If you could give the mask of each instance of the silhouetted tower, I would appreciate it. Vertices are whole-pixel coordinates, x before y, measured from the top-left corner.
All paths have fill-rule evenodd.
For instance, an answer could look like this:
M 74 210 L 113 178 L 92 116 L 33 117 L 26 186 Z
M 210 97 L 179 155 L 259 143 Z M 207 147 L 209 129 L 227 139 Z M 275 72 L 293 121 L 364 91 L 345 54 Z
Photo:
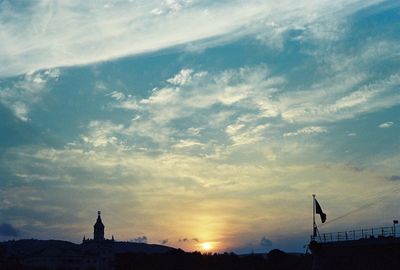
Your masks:
M 103 223 L 102 224 L 101 215 L 100 217 L 101 213 L 102 212 L 98 211 L 98 217 L 96 223 L 94 225 L 94 240 L 97 241 L 101 241 L 105 240 L 104 235 L 104 229 L 105 227 Z

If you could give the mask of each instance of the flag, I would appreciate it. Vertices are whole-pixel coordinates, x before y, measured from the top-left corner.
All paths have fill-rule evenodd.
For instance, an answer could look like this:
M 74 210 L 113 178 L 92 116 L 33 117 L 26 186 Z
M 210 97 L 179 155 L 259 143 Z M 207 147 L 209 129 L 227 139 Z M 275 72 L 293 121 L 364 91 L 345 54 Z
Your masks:
M 324 213 L 323 212 L 321 207 L 316 199 L 315 198 L 316 210 L 316 214 L 319 214 L 321 218 L 321 222 L 324 223 L 326 220 L 326 214 Z

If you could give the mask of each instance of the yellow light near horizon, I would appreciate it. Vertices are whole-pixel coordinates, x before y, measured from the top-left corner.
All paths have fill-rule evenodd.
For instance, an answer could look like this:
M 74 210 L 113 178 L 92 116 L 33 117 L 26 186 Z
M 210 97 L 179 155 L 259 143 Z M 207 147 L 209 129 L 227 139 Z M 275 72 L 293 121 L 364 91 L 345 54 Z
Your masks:
M 209 242 L 205 242 L 201 244 L 202 249 L 206 251 L 210 251 L 212 248 L 212 244 Z

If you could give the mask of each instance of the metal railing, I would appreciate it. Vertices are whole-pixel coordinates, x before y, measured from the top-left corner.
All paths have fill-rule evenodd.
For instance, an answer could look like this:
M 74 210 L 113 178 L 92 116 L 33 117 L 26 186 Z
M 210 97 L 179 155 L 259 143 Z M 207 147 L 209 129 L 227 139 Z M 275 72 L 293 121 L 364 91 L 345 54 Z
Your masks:
M 346 241 L 363 239 L 367 239 L 379 237 L 396 237 L 400 236 L 400 233 L 396 232 L 395 227 L 391 226 L 389 227 L 385 227 L 365 229 L 354 230 L 348 231 L 329 233 L 323 233 L 318 235 L 315 239 L 318 242 L 325 242 L 342 241 Z

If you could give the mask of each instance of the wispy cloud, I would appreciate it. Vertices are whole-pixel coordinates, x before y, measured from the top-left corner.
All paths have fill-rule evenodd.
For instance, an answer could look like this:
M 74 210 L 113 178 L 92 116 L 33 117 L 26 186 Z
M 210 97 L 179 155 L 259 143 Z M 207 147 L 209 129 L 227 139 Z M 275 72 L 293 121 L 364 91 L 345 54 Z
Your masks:
M 180 141 L 175 146 L 175 147 L 180 148 L 192 147 L 197 146 L 203 146 L 204 144 L 194 140 L 182 140 Z
M 42 97 L 48 90 L 48 84 L 59 79 L 60 72 L 57 68 L 40 72 L 29 73 L 23 76 L 17 77 L 10 82 L 12 83 L 0 83 L 0 103 L 10 109 L 14 114 L 18 118 L 22 121 L 28 121 L 30 108 L 32 105 L 38 103 Z
M 180 74 L 176 74 L 173 78 L 168 79 L 167 82 L 168 82 L 175 85 L 183 85 L 190 81 L 191 77 L 191 75 L 193 72 L 193 70 L 189 69 L 183 69 L 178 73 Z
M 394 106 L 400 103 L 400 97 L 394 90 L 400 83 L 400 78 L 399 74 L 394 74 L 387 78 L 370 83 L 366 82 L 363 86 L 352 85 L 346 86 L 345 82 L 336 82 L 338 87 L 342 86 L 341 93 L 330 92 L 325 89 L 315 89 L 307 91 L 295 93 L 282 100 L 287 106 L 286 110 L 282 112 L 282 116 L 289 121 L 304 122 L 337 121 L 354 117 L 356 115 L 368 112 L 378 111 L 378 110 Z M 328 82 L 324 82 L 326 88 Z
M 388 122 L 383 123 L 378 126 L 380 128 L 389 128 L 393 126 L 394 124 L 395 123 L 390 121 Z
M 272 114 L 263 99 L 272 93 L 277 91 L 277 87 L 286 81 L 281 77 L 271 76 L 266 66 L 262 66 L 240 68 L 235 70 L 227 70 L 214 74 L 203 71 L 196 72 L 190 69 L 183 69 L 177 74 L 171 78 L 166 80 L 167 84 L 164 88 L 155 88 L 147 98 L 138 99 L 134 96 L 114 91 L 108 95 L 115 100 L 110 103 L 111 108 L 128 110 L 132 112 L 134 116 L 132 122 L 122 130 L 116 131 L 125 134 L 138 135 L 137 139 L 141 137 L 146 137 L 165 147 L 172 146 L 176 148 L 187 148 L 195 146 L 206 146 L 212 140 L 219 140 L 227 135 L 235 145 L 252 143 L 258 141 L 263 137 L 263 133 L 270 125 L 261 119 L 278 115 L 278 113 Z M 174 123 L 179 119 L 187 119 L 177 128 Z M 207 136 L 198 136 L 200 132 L 207 130 Z M 207 119 L 203 117 L 204 113 L 210 115 Z M 193 122 L 197 123 L 197 126 L 193 126 Z
M 275 128 L 290 124 L 303 124 L 304 128 L 284 133 L 285 137 L 323 133 L 327 132 L 326 124 L 352 118 L 358 115 L 377 111 L 400 104 L 400 96 L 396 90 L 400 83 L 400 75 L 396 73 L 372 81 L 368 80 L 363 70 L 358 70 L 356 63 L 369 60 L 371 65 L 375 60 L 361 57 L 362 60 L 352 59 L 349 63 L 350 71 L 337 71 L 335 76 L 322 79 L 305 90 L 293 89 L 283 74 L 272 74 L 266 65 L 225 70 L 215 74 L 204 71 L 195 71 L 191 69 L 183 69 L 177 74 L 167 80 L 165 87 L 153 89 L 148 97 L 140 99 L 132 95 L 114 91 L 109 94 L 114 100 L 110 107 L 132 111 L 133 115 L 132 124 L 125 127 L 123 131 L 117 131 L 126 134 L 136 134 L 142 137 L 147 137 L 163 146 L 174 145 L 176 149 L 192 146 L 203 146 L 211 139 L 217 142 L 228 139 L 235 145 L 255 143 L 273 134 L 279 134 L 279 129 Z M 207 137 L 195 138 L 197 136 L 188 132 L 189 128 L 196 130 L 207 130 Z M 178 119 L 184 120 L 178 127 L 174 124 Z M 209 116 L 206 120 L 200 116 L 205 113 Z M 328 66 L 331 71 L 336 67 L 332 64 Z M 360 54 L 370 55 L 362 50 Z M 369 44 L 365 50 L 369 50 Z M 197 123 L 196 127 L 191 123 Z
M 78 1 L 56 2 L 44 0 L 24 3 L 22 7 L 17 3 L 10 1 L 1 1 L 0 16 L 0 30 L 2 42 L 0 46 L 0 76 L 20 74 L 36 70 L 62 66 L 80 65 L 157 50 L 176 45 L 216 37 L 225 39 L 231 39 L 250 34 L 254 34 L 270 44 L 279 44 L 283 34 L 291 29 L 304 29 L 313 33 L 326 33 L 326 27 L 363 8 L 381 1 L 313 1 L 303 2 L 281 1 L 277 2 L 271 1 L 221 1 L 212 4 L 199 1 L 181 1 L 175 0 L 161 1 L 119 1 L 110 3 L 109 1 L 87 2 Z M 324 23 L 327 19 L 331 23 Z
M 309 126 L 311 127 L 306 127 L 293 132 L 284 133 L 283 137 L 288 137 L 300 135 L 307 135 L 321 133 L 326 133 L 327 131 L 328 130 L 324 127 L 316 126 Z
M 100 147 L 114 144 L 118 143 L 118 141 L 114 134 L 122 131 L 124 126 L 114 124 L 108 121 L 103 122 L 97 121 L 91 121 L 88 126 L 89 130 L 89 134 L 82 136 L 82 140 L 86 143 L 91 145 L 95 147 Z

